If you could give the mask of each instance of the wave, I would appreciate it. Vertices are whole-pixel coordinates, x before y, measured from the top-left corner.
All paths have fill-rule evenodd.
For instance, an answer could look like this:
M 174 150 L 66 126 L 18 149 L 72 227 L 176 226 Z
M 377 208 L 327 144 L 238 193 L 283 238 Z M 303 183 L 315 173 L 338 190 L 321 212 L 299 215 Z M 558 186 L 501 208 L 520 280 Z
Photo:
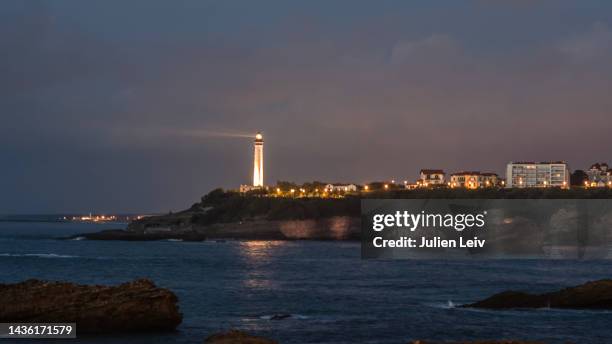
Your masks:
M 290 319 L 299 320 L 305 320 L 311 318 L 309 317 L 304 315 L 296 314 L 288 314 L 278 313 L 280 314 L 263 315 L 259 317 L 260 319 L 267 320 L 292 320 Z
M 516 316 L 523 317 L 526 315 L 538 314 L 542 312 L 546 312 L 547 316 L 564 315 L 562 316 L 573 315 L 577 316 L 586 315 L 591 315 L 612 314 L 612 310 L 590 309 L 575 309 L 553 308 L 546 307 L 536 308 L 519 308 L 497 309 L 492 309 L 468 307 L 464 308 L 459 306 L 463 304 L 456 305 L 453 301 L 448 300 L 446 304 L 442 302 L 436 303 L 431 303 L 425 304 L 425 306 L 442 309 L 454 309 L 467 312 L 499 314 L 503 314 L 509 316 Z
M 531 309 L 531 311 L 553 313 L 565 314 L 582 315 L 580 314 L 588 315 L 612 314 L 612 310 L 602 309 L 573 309 L 553 308 L 546 307 L 540 308 Z M 524 310 L 523 308 L 518 310 Z
M 429 303 L 425 304 L 426 306 L 434 308 L 449 309 L 453 309 L 457 308 L 457 306 L 452 300 L 448 300 L 446 303 L 442 302 Z
M 36 253 L 22 254 L 4 253 L 0 253 L 0 257 L 27 257 L 48 258 L 79 258 L 79 256 L 68 255 L 64 255 L 51 253 Z

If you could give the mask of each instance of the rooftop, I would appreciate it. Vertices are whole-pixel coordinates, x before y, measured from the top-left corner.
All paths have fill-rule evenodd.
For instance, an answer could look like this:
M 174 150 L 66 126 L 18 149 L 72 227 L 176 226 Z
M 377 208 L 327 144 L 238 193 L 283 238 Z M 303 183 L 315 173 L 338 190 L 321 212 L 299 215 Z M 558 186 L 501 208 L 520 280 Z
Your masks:
M 564 161 L 551 161 L 547 162 L 545 161 L 540 162 L 526 161 L 518 161 L 516 162 L 510 162 L 510 164 L 566 164 L 566 162 Z
M 608 170 L 609 166 L 607 163 L 595 163 L 589 168 L 592 169 L 596 169 L 606 171 Z
M 461 175 L 479 175 L 481 174 L 480 171 L 459 171 L 461 172 L 456 172 L 451 174 L 452 176 Z
M 419 171 L 421 172 L 419 173 L 424 174 L 444 174 L 444 171 L 440 169 L 423 169 Z
M 489 172 L 471 171 L 460 171 L 462 172 L 458 172 L 451 174 L 452 176 L 465 175 L 472 175 L 491 176 L 499 176 L 495 173 Z

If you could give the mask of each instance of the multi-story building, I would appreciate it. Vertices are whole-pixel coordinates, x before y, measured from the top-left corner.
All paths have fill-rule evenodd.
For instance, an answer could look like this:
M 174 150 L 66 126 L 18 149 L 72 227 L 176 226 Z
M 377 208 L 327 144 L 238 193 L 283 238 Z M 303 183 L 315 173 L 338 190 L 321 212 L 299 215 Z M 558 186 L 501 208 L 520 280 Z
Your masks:
M 417 183 L 419 186 L 426 187 L 440 185 L 445 185 L 445 174 L 443 170 L 437 169 L 422 169 L 420 172 L 420 177 Z
M 486 173 L 481 173 L 482 186 L 480 187 L 494 187 L 499 186 L 502 182 L 501 178 L 495 173 L 489 172 L 484 172 Z
M 586 172 L 588 177 L 587 186 L 592 187 L 612 187 L 612 171 L 606 163 L 594 163 Z
M 569 188 L 569 172 L 567 164 L 562 161 L 557 162 L 512 162 L 507 165 L 506 176 L 506 188 L 527 188 L 552 187 Z
M 328 192 L 356 192 L 358 187 L 354 184 L 327 184 L 324 189 Z
M 496 187 L 499 183 L 499 179 L 497 174 L 493 173 L 482 173 L 478 171 L 464 171 L 451 174 L 449 185 L 452 189 L 457 187 L 464 188 L 473 189 L 489 187 Z

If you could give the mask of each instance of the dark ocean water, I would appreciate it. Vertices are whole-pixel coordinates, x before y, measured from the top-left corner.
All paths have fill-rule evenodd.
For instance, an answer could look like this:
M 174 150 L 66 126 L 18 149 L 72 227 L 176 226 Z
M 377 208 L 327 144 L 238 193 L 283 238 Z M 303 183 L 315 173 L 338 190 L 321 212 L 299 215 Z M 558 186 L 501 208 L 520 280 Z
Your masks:
M 0 222 L 0 283 L 16 282 L 31 278 L 98 284 L 117 284 L 141 277 L 151 278 L 158 285 L 173 290 L 178 296 L 185 320 L 176 333 L 101 337 L 82 337 L 69 343 L 201 343 L 207 335 L 225 329 L 236 328 L 276 339 L 283 343 L 405 343 L 413 339 L 449 340 L 506 338 L 541 340 L 551 343 L 612 343 L 612 312 L 603 311 L 541 310 L 484 311 L 455 308 L 454 305 L 471 302 L 503 290 L 514 289 L 536 292 L 553 290 L 597 279 L 612 277 L 612 261 L 553 261 L 531 260 L 449 261 L 361 261 L 359 244 L 342 242 L 151 242 L 113 242 L 78 240 L 62 241 L 54 238 L 72 234 L 124 226 L 115 224 Z M 275 314 L 293 314 L 286 320 L 269 320 Z M 42 343 L 42 340 L 16 340 L 17 343 Z

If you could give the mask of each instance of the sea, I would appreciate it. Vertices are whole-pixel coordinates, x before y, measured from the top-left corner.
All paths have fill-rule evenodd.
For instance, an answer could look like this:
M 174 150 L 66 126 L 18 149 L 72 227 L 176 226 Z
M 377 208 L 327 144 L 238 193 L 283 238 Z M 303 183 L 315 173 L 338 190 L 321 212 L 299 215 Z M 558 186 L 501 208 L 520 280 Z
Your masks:
M 211 241 L 197 242 L 163 241 L 143 242 L 64 240 L 60 238 L 76 234 L 125 227 L 124 223 L 88 223 L 59 221 L 60 216 L 32 216 L 25 218 L 3 218 L 0 222 L 0 283 L 12 283 L 30 279 L 59 280 L 85 284 L 113 285 L 144 277 L 176 293 L 184 320 L 176 332 L 125 335 L 85 336 L 68 340 L 14 340 L 15 343 L 189 343 L 201 343 L 211 334 L 230 329 L 238 329 L 277 340 L 281 343 L 403 343 L 419 339 L 442 341 L 498 339 L 521 339 L 538 340 L 548 343 L 612 343 L 612 311 L 564 310 L 547 309 L 494 311 L 459 308 L 461 304 L 470 303 L 505 290 L 544 292 L 612 276 L 612 261 L 574 260 L 363 260 L 360 256 L 360 244 L 355 242 L 282 241 Z M 10 343 L 10 339 L 0 339 L 0 343 Z

